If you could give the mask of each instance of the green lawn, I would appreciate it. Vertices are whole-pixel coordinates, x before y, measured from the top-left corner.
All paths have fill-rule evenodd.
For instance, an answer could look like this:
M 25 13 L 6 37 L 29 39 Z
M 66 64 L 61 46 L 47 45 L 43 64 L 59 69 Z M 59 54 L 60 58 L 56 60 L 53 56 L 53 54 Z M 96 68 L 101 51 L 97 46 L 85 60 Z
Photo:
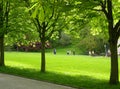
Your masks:
M 17 75 L 21 76 L 35 79 L 40 80 L 66 85 L 78 88 L 93 89 L 120 89 L 120 84 L 118 85 L 111 86 L 108 84 L 109 78 L 110 65 L 110 61 L 109 58 L 103 57 L 95 57 L 79 55 L 66 55 L 60 54 L 54 55 L 51 53 L 46 53 L 46 73 L 40 73 L 40 53 L 33 53 L 15 52 L 6 52 L 5 55 L 5 61 L 6 67 L 4 67 L 0 68 L 0 72 L 2 72 Z

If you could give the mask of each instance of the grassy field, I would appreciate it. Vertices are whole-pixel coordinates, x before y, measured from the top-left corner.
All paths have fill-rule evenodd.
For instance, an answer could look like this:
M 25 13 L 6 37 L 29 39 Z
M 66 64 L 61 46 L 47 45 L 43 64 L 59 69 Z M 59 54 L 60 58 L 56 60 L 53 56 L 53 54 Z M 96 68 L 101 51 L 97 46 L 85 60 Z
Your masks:
M 0 72 L 12 74 L 25 77 L 31 78 L 44 81 L 51 82 L 64 85 L 75 87 L 79 89 L 81 88 L 86 89 L 120 89 L 120 83 L 119 85 L 115 85 L 113 86 L 108 84 L 109 78 L 110 65 L 110 61 L 109 58 L 103 57 L 95 57 L 79 55 L 66 55 L 60 54 L 54 55 L 51 53 L 46 53 L 46 73 L 41 73 L 40 70 L 40 53 L 33 53 L 15 52 L 6 52 L 5 55 L 5 61 L 6 67 L 4 67 L 0 68 Z

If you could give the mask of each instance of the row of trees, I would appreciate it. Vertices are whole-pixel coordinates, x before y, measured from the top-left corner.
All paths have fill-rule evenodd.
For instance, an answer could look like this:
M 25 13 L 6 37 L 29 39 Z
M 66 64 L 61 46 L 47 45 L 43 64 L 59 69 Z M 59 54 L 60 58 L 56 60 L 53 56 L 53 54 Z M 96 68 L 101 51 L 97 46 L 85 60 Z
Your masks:
M 51 40 L 49 39 L 59 37 L 62 35 L 60 35 L 63 31 L 68 33 L 75 34 L 78 36 L 79 31 L 84 30 L 82 31 L 86 31 L 85 27 L 86 25 L 88 29 L 89 28 L 85 34 L 91 33 L 87 36 L 102 34 L 103 38 L 104 38 L 108 37 L 110 46 L 111 54 L 111 64 L 110 83 L 113 84 L 118 84 L 119 81 L 118 66 L 117 43 L 118 39 L 120 35 L 120 21 L 119 16 L 120 18 L 119 11 L 120 6 L 119 8 L 120 1 L 118 0 L 69 0 L 71 1 L 63 0 L 1 0 L 0 3 L 0 66 L 4 66 L 4 37 L 5 37 L 9 40 L 6 42 L 11 43 L 16 42 L 18 41 L 24 43 L 22 44 L 27 44 L 32 41 L 40 40 L 42 44 L 41 59 L 41 72 L 45 72 L 46 71 L 45 64 L 46 64 L 45 59 L 45 42 Z M 108 36 L 103 34 L 108 32 Z M 98 22 L 102 20 L 103 18 L 103 22 Z M 97 18 L 101 18 L 102 19 L 97 19 Z M 114 6 L 115 8 L 112 7 Z M 104 23 L 109 23 L 107 24 Z M 70 29 L 68 30 L 65 29 Z

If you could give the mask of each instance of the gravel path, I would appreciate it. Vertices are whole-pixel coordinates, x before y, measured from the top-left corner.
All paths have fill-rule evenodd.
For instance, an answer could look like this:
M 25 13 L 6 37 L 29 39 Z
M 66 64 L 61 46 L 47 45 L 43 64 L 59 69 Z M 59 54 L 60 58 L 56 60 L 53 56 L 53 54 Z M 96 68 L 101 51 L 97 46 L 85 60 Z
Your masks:
M 74 88 L 73 88 L 65 86 L 54 84 L 41 81 L 34 80 L 20 77 L 15 76 L 6 74 L 1 74 L 0 72 L 0 89 L 76 89 Z

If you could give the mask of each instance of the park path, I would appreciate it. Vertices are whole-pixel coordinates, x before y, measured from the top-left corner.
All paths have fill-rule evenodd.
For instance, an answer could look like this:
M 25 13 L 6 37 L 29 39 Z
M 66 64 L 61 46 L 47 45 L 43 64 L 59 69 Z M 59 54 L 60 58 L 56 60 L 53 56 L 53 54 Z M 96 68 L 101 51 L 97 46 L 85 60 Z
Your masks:
M 34 80 L 20 77 L 11 75 L 5 74 L 0 73 L 0 89 L 76 89 L 74 88 L 73 88 L 65 86 L 54 84 L 46 82 Z

